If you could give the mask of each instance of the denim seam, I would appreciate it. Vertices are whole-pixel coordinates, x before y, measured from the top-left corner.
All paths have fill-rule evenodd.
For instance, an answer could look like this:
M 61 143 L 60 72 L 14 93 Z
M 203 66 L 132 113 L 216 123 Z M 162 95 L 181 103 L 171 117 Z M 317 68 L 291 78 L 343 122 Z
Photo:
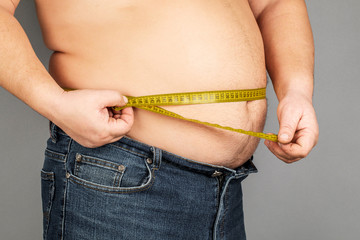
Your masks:
M 217 207 L 218 211 L 220 207 L 220 202 L 221 194 L 220 189 L 221 191 L 220 186 L 220 182 L 219 178 L 216 178 L 218 184 L 217 185 Z
M 58 160 L 62 162 L 64 162 L 64 159 L 56 158 L 57 157 L 45 156 L 48 157 L 53 160 L 57 161 Z
M 55 176 L 54 172 L 47 172 L 43 170 L 41 170 L 41 179 L 45 180 L 49 180 L 53 181 L 54 179 L 54 174 Z
M 216 211 L 215 218 L 213 226 L 213 240 L 216 240 L 216 231 L 217 233 L 216 229 L 218 220 L 218 216 L 221 204 L 220 200 L 221 198 L 220 185 L 220 181 L 218 177 L 216 179 L 217 183 L 216 200 Z
M 203 171 L 193 168 L 179 164 L 176 163 L 172 161 L 170 161 L 165 158 L 163 159 L 162 160 L 162 161 L 179 168 L 180 169 L 186 170 L 189 171 L 200 174 L 208 176 L 209 176 L 214 172 Z
M 136 152 L 131 150 L 120 146 L 118 146 L 114 144 L 110 143 L 111 144 L 107 144 L 109 145 L 123 150 L 131 153 L 135 155 L 140 156 L 147 158 L 149 156 Z
M 77 164 L 79 163 L 75 161 L 74 168 L 74 175 L 78 175 L 80 171 L 80 164 Z
M 55 160 L 61 160 L 59 161 L 64 162 L 66 157 L 66 155 L 64 154 L 58 153 L 48 149 L 45 149 L 45 156 Z
M 70 180 L 75 183 L 94 190 L 111 193 L 120 193 L 118 194 L 124 193 L 128 193 L 144 191 L 152 186 L 155 179 L 155 171 L 154 169 L 150 170 L 150 167 L 146 164 L 147 169 L 150 174 L 150 178 L 144 185 L 136 187 L 132 187 L 120 189 L 113 189 L 113 187 L 110 187 L 93 183 L 82 179 L 74 175 L 70 174 L 70 176 L 69 180 Z M 107 190 L 104 189 L 109 189 Z
M 55 188 L 54 190 L 55 185 L 54 187 L 54 182 L 52 182 L 52 185 L 51 196 L 49 200 L 49 201 L 48 205 L 49 203 L 47 214 L 47 219 L 46 228 L 44 234 L 47 238 L 47 235 L 50 223 L 50 219 L 51 213 L 53 203 L 53 199 Z
M 110 187 L 102 186 L 100 187 L 105 189 L 95 188 L 96 184 L 90 183 L 80 179 L 76 178 L 72 175 L 73 176 L 70 176 L 69 180 L 76 184 L 82 185 L 82 186 L 93 190 L 98 191 L 109 193 L 120 194 L 127 194 L 140 192 L 144 191 L 148 189 L 153 185 L 155 177 L 153 176 L 152 176 L 150 181 L 149 181 L 144 185 L 140 187 L 137 187 L 133 189 L 127 189 L 115 190 L 111 190 L 110 191 Z M 105 190 L 107 187 L 109 190 Z
M 46 149 L 45 152 L 46 153 L 50 155 L 55 155 L 59 157 L 60 158 L 64 158 L 66 154 L 61 153 L 53 151 L 54 150 Z
M 219 205 L 217 212 L 216 218 L 215 220 L 213 236 L 214 240 L 216 240 L 217 230 L 216 231 L 219 221 L 220 221 L 219 216 L 221 208 L 221 206 L 224 206 L 224 200 L 225 194 L 227 190 L 228 186 L 230 182 L 234 177 L 235 176 L 231 176 L 225 183 L 222 189 L 224 193 L 225 190 L 225 193 L 224 194 L 220 194 L 220 198 Z M 221 231 L 220 234 L 221 236 Z
M 225 217 L 227 213 L 228 209 L 228 205 L 226 204 L 227 198 L 228 188 L 227 185 L 224 193 L 223 205 L 224 207 L 223 214 L 219 230 L 221 239 L 224 238 L 225 228 Z
M 112 186 L 115 187 L 117 187 L 119 184 L 118 180 L 119 176 L 119 175 L 120 174 L 116 173 L 114 178 Z
M 116 170 L 118 172 L 122 172 L 118 170 L 118 166 L 122 165 L 121 164 L 117 164 L 110 161 L 108 161 L 97 158 L 84 155 L 81 156 L 85 157 L 79 161 L 83 163 L 88 163 L 94 165 L 102 166 L 108 168 L 112 170 Z M 93 160 L 97 162 L 90 161 Z M 113 165 L 113 166 L 108 166 L 111 165 Z M 89 159 L 91 160 L 86 160 Z M 116 167 L 112 167 L 114 166 L 115 166 Z M 107 163 L 108 165 L 106 165 Z
M 154 147 L 152 147 L 153 157 L 153 169 L 155 170 L 159 170 L 161 165 L 162 159 L 162 150 L 158 149 Z
M 120 187 L 120 185 L 122 178 L 124 172 L 123 171 L 121 172 L 117 172 L 114 178 L 113 187 Z
M 42 176 L 41 178 L 45 181 L 50 181 L 50 187 L 51 189 L 49 190 L 50 194 L 49 199 L 47 204 L 46 213 L 47 216 L 45 216 L 45 212 L 43 216 L 45 219 L 46 217 L 46 228 L 43 233 L 45 239 L 47 239 L 47 233 L 49 228 L 50 222 L 51 211 L 52 207 L 54 194 L 55 190 L 55 183 L 54 172 L 46 172 L 42 170 L 41 169 Z M 43 174 L 47 175 L 46 176 L 46 178 L 43 177 Z
M 64 190 L 63 200 L 62 217 L 61 230 L 61 234 L 60 239 L 63 240 L 64 240 L 65 222 L 66 215 L 65 213 L 67 196 L 67 192 L 68 180 L 65 181 Z M 64 163 L 65 175 L 68 171 L 67 166 L 66 162 L 67 163 L 68 158 L 72 142 L 73 142 L 72 138 L 69 138 L 69 141 L 67 149 L 67 153 L 65 156 L 65 161 Z

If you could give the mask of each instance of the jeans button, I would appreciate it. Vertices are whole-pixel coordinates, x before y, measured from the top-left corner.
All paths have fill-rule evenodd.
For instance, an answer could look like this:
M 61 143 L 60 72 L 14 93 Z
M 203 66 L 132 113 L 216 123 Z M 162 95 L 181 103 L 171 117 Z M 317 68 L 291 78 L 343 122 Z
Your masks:
M 146 158 L 148 159 L 146 160 L 148 164 L 152 164 L 153 162 L 154 161 L 150 158 Z
M 125 170 L 125 166 L 123 165 L 119 165 L 118 167 L 118 171 L 123 172 Z
M 213 174 L 212 173 L 212 177 L 218 177 L 222 175 L 223 173 L 219 171 L 215 170 Z
M 79 162 L 80 162 L 82 158 L 81 154 L 77 153 L 76 156 L 76 161 Z

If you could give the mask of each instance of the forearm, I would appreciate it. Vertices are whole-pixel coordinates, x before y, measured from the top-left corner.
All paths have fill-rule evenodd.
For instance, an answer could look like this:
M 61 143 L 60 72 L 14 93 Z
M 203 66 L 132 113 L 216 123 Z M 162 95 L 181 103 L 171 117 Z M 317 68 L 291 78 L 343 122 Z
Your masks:
M 35 110 L 47 118 L 52 119 L 52 109 L 56 107 L 56 96 L 60 96 L 63 91 L 52 78 L 37 57 L 25 33 L 20 25 L 10 12 L 0 7 L 0 86 L 4 88 L 23 101 Z
M 276 0 L 274 1 L 266 1 L 270 3 L 259 11 L 255 11 L 255 15 L 257 19 L 264 41 L 267 70 L 272 80 L 275 91 L 280 101 L 287 93 L 296 92 L 304 95 L 310 100 L 312 99 L 313 89 L 314 53 L 314 48 L 312 32 L 307 13 L 305 2 L 302 0 Z M 258 7 L 254 3 L 255 8 Z

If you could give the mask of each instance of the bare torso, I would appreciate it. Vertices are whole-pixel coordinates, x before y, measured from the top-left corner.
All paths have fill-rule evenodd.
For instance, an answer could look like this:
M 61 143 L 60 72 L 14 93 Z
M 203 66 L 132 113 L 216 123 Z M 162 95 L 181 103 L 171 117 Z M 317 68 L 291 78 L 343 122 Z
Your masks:
M 83 0 L 36 0 L 38 14 L 46 45 L 54 51 L 50 61 L 50 73 L 60 86 L 70 88 L 113 89 L 130 96 L 180 92 L 258 88 L 267 86 L 263 45 L 261 35 L 250 8 L 246 0 L 174 0 L 170 1 L 156 0 L 97 0 L 93 1 Z M 134 125 L 127 136 L 181 156 L 203 162 L 230 167 L 236 167 L 244 163 L 254 152 L 258 143 L 256 138 L 203 126 L 136 109 Z M 166 108 L 187 117 L 253 131 L 263 131 L 266 112 L 266 99 L 250 102 L 245 102 L 171 107 Z

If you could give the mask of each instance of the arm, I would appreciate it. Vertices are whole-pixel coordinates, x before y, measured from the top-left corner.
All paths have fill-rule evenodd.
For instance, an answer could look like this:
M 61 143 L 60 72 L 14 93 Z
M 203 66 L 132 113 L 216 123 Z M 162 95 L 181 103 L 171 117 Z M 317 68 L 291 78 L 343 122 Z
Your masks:
M 280 125 L 279 134 L 279 143 L 265 141 L 265 145 L 280 159 L 288 163 L 296 161 L 307 156 L 311 150 L 317 143 L 319 131 L 314 109 L 312 104 L 313 84 L 314 58 L 314 47 L 312 33 L 304 0 L 249 0 L 250 5 L 258 23 L 264 42 L 267 69 L 272 80 L 275 91 L 279 101 L 279 104 L 277 113 Z
M 82 145 L 90 147 L 94 147 L 118 140 L 131 128 L 133 117 L 133 113 L 131 108 L 124 109 L 121 117 L 108 111 L 107 107 L 117 105 L 121 106 L 125 104 L 124 98 L 118 92 L 112 91 L 80 90 L 82 91 L 65 92 L 60 88 L 41 63 L 34 52 L 28 39 L 25 33 L 20 25 L 13 15 L 20 0 L 0 0 L 0 86 L 4 88 L 23 101 L 35 110 L 56 124 Z

